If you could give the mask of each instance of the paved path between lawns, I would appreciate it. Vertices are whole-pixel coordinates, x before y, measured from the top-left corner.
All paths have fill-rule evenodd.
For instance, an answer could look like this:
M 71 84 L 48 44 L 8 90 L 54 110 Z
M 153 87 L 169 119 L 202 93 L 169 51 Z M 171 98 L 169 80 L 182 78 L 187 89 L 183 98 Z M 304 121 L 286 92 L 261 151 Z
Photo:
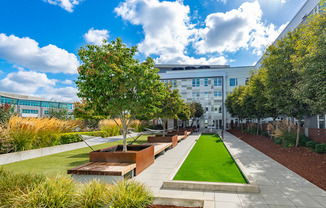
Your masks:
M 135 178 L 151 187 L 155 196 L 178 198 L 206 200 L 213 200 L 216 208 L 247 208 L 251 207 L 264 208 L 290 208 L 297 207 L 301 208 L 316 207 L 326 207 L 326 192 L 285 167 L 229 133 L 225 131 L 224 136 L 224 142 L 227 143 L 231 150 L 247 169 L 249 173 L 254 178 L 260 189 L 260 193 L 256 194 L 200 191 L 193 191 L 166 189 L 161 188 L 163 181 L 171 179 L 169 177 L 183 160 L 192 145 L 198 137 L 198 134 L 189 136 L 186 140 L 182 141 L 178 146 L 156 159 L 153 165 L 152 165 Z

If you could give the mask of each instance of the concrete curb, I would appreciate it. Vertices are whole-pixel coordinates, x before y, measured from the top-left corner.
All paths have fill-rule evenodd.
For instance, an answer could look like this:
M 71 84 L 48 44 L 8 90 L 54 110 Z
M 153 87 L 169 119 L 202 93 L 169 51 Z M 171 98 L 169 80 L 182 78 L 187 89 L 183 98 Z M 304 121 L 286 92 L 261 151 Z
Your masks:
M 182 206 L 194 207 L 199 206 L 205 208 L 214 208 L 214 201 L 210 200 L 200 199 L 192 199 L 179 197 L 161 196 L 157 196 L 153 198 L 153 204 L 167 205 Z

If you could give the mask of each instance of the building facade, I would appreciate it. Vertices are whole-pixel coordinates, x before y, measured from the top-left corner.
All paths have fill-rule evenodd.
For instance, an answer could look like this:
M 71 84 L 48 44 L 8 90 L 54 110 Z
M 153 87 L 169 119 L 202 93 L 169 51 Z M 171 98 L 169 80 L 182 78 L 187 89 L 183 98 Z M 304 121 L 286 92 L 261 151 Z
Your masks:
M 194 123 L 198 123 L 201 129 L 208 128 L 215 128 L 219 129 L 225 127 L 225 123 L 230 123 L 232 118 L 230 116 L 226 111 L 225 104 L 225 99 L 227 94 L 232 92 L 234 88 L 240 85 L 244 85 L 249 80 L 251 67 L 231 67 L 228 65 L 186 65 L 164 64 L 159 64 L 154 66 L 160 70 L 158 73 L 161 77 L 161 81 L 164 83 L 171 82 L 173 87 L 179 90 L 181 97 L 187 102 L 195 101 L 201 103 L 204 109 L 204 116 Z
M 72 113 L 73 109 L 73 103 L 65 102 L 49 101 L 42 98 L 31 96 L 21 95 L 3 92 L 0 92 L 0 103 L 3 104 L 7 103 L 12 104 L 14 105 L 14 109 L 16 113 L 17 113 L 23 117 L 41 117 L 46 116 L 49 112 L 50 109 L 57 109 L 61 108 L 69 110 L 68 111 L 68 113 Z

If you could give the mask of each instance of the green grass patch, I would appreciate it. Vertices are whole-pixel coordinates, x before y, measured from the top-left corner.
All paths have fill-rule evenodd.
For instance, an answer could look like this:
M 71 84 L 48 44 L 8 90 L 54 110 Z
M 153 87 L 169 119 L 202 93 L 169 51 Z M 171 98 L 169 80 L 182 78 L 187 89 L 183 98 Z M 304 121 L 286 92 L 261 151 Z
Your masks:
M 64 152 L 46 156 L 32 159 L 7 164 L 0 166 L 0 167 L 10 172 L 23 173 L 42 173 L 50 177 L 56 176 L 58 174 L 66 175 L 67 170 L 86 163 L 89 162 L 89 153 L 92 150 L 88 147 L 83 148 Z M 111 142 L 93 146 L 91 147 L 95 150 L 105 148 L 116 145 L 122 144 L 122 139 L 121 141 Z M 135 142 L 132 144 L 141 144 L 147 142 L 147 134 L 146 136 L 142 136 Z M 133 141 L 133 137 L 127 140 L 127 142 Z
M 175 176 L 173 180 L 197 181 L 218 182 L 243 183 L 247 183 L 245 179 L 221 140 L 217 135 L 208 134 L 206 135 L 201 135 L 200 137 Z

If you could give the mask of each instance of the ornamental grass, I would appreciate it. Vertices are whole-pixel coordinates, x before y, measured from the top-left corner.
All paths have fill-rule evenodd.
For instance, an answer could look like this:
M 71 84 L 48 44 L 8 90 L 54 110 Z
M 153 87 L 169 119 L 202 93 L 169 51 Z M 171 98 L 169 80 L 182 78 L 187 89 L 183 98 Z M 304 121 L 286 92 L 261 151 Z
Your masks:
M 1 127 L 2 129 L 0 137 L 3 139 L 0 142 L 5 143 L 9 140 L 13 147 L 13 151 L 20 151 L 51 146 L 58 144 L 60 139 L 59 133 L 70 132 L 78 126 L 78 122 L 72 121 L 65 121 L 54 118 L 50 118 L 44 117 L 43 118 L 31 117 L 25 118 L 17 116 L 12 116 L 7 123 L 6 123 Z M 1 149 L 0 152 L 5 153 L 5 149 Z

